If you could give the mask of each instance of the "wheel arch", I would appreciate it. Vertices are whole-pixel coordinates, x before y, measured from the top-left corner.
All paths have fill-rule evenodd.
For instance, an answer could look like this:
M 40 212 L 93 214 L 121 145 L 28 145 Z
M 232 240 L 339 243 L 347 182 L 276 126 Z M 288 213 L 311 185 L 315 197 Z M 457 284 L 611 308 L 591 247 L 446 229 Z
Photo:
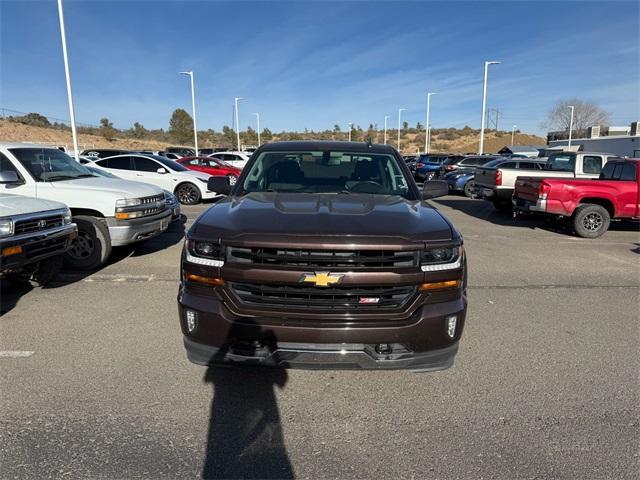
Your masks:
M 615 216 L 615 209 L 614 205 L 612 201 L 608 199 L 600 197 L 585 197 L 580 199 L 577 206 L 588 204 L 592 204 L 599 205 L 606 209 L 612 218 Z
M 104 215 L 100 212 L 96 210 L 84 208 L 72 208 L 74 207 L 70 208 L 72 216 L 89 216 L 99 218 L 104 218 Z

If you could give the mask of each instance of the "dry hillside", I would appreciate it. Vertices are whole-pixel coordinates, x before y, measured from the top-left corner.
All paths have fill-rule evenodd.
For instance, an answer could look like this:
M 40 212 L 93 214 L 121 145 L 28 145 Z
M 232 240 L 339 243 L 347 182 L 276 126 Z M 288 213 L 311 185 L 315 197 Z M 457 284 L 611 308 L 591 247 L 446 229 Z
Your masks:
M 52 143 L 65 146 L 72 150 L 72 140 L 70 131 L 29 125 L 0 119 L 0 141 L 30 142 L 41 143 Z M 80 134 L 79 139 L 80 149 L 91 148 L 112 148 L 161 150 L 170 144 L 154 140 L 127 138 L 115 138 L 112 142 L 99 135 Z M 471 131 L 465 134 L 460 133 L 457 138 L 448 140 L 446 134 L 433 133 L 431 141 L 431 152 L 455 152 L 459 153 L 476 152 L 478 148 L 478 131 Z M 511 133 L 503 132 L 487 131 L 485 135 L 485 152 L 494 152 L 511 143 Z M 405 132 L 402 136 L 401 144 L 403 153 L 416 153 L 424 150 L 424 133 Z M 533 135 L 518 133 L 516 139 L 516 145 L 541 145 L 546 143 L 544 138 Z M 325 138 L 326 135 L 315 134 L 310 132 L 295 134 L 301 139 Z M 339 139 L 346 139 L 347 132 L 342 132 L 335 134 L 331 134 L 330 138 Z M 291 134 L 275 133 L 272 140 L 287 138 Z M 373 142 L 383 142 L 382 132 L 378 132 L 373 138 Z M 390 144 L 395 145 L 396 134 L 391 131 L 388 138 Z M 212 146 L 211 142 L 204 141 L 203 146 Z

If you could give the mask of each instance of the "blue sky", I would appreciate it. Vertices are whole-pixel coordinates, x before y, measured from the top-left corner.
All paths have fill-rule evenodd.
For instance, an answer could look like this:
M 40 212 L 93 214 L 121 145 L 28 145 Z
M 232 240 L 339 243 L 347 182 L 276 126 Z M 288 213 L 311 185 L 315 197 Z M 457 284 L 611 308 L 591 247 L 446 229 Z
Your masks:
M 65 16 L 77 121 L 96 125 L 104 115 L 124 129 L 137 120 L 149 128 L 167 128 L 171 112 L 176 108 L 191 109 L 188 78 L 178 75 L 179 70 L 195 70 L 199 129 L 219 129 L 232 122 L 233 96 L 246 97 L 240 105 L 241 127 L 254 122 L 251 112 L 260 112 L 263 126 L 275 131 L 332 128 L 337 122 L 344 130 L 351 121 L 365 128 L 372 122 L 382 128 L 384 114 L 390 115 L 389 125 L 397 124 L 397 108 L 406 108 L 404 120 L 424 123 L 426 91 L 438 92 L 432 99 L 432 126 L 437 127 L 480 126 L 483 61 L 503 61 L 490 69 L 488 107 L 502 110 L 501 128 L 509 130 L 514 123 L 523 131 L 543 132 L 539 123 L 556 100 L 573 96 L 596 102 L 612 114 L 612 124 L 625 125 L 640 118 L 639 2 L 431 2 L 359 1 L 355 2 L 85 1 L 65 0 Z M 27 112 L 34 111 L 61 118 L 68 117 L 56 1 L 0 0 L 0 107 Z

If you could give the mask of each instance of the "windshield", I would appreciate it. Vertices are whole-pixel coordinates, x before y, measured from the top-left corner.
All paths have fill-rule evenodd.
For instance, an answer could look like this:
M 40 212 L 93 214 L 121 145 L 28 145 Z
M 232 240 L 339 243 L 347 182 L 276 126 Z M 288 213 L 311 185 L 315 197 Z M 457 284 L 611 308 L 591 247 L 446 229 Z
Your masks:
M 188 169 L 179 163 L 168 158 L 157 155 L 144 155 L 147 157 L 152 158 L 161 163 L 165 166 L 174 171 L 189 171 Z
M 109 178 L 118 179 L 121 177 L 118 177 L 112 173 L 103 169 L 101 169 L 91 166 L 85 166 L 89 171 L 95 175 L 104 177 Z
M 395 157 L 391 155 L 332 151 L 284 151 L 280 152 L 271 151 L 263 153 L 253 162 L 242 186 L 245 193 L 271 191 L 297 193 L 361 193 L 385 195 L 399 195 L 407 197 L 411 194 L 408 183 L 401 170 Z
M 56 149 L 40 148 L 16 148 L 10 150 L 35 181 L 40 182 L 67 180 L 86 177 L 93 177 L 94 175 L 85 167 L 60 150 Z

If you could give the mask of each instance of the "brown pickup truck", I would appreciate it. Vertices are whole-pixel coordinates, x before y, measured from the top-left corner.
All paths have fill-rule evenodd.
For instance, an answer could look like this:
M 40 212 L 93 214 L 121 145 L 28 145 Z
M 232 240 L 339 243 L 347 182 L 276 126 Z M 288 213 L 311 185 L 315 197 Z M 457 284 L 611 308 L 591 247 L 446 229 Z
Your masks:
M 446 182 L 426 182 L 421 192 L 399 154 L 392 147 L 352 142 L 279 142 L 259 147 L 234 187 L 229 186 L 225 177 L 211 177 L 210 188 L 230 194 L 203 213 L 188 231 L 182 258 L 180 288 L 178 298 L 180 323 L 189 360 L 204 365 L 223 363 L 309 368 L 442 370 L 452 365 L 462 333 L 466 314 L 466 260 L 460 235 L 446 218 L 424 200 L 447 194 Z

